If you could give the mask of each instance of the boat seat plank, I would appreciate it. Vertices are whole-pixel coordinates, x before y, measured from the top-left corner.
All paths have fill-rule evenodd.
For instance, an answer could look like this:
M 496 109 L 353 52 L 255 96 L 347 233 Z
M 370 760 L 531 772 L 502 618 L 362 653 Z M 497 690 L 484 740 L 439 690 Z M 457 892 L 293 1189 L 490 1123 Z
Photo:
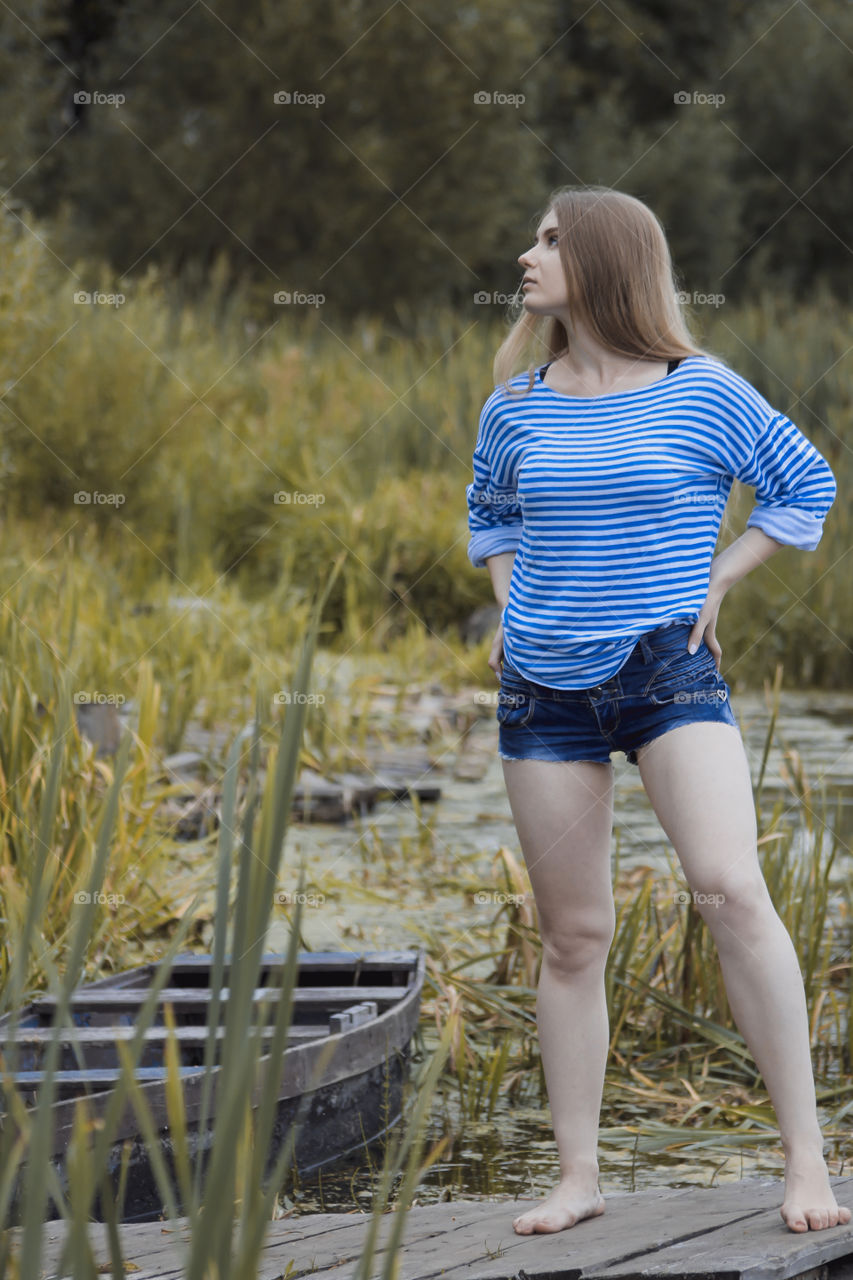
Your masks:
M 112 1027 L 63 1027 L 61 1039 L 63 1044 L 100 1045 L 112 1047 L 116 1040 L 131 1041 L 137 1032 L 133 1026 L 120 1025 Z M 11 1036 L 0 1037 L 0 1050 L 13 1043 L 23 1046 L 48 1045 L 56 1033 L 53 1027 L 19 1028 L 13 1042 Z M 190 1045 L 205 1045 L 209 1029 L 204 1026 L 178 1026 L 173 1030 L 178 1043 Z M 287 1037 L 299 1043 L 328 1036 L 328 1027 L 324 1024 L 302 1026 L 290 1026 Z M 165 1042 L 170 1034 L 165 1025 L 147 1028 L 143 1035 L 143 1043 Z M 263 1040 L 271 1039 L 274 1032 L 273 1026 L 266 1026 L 260 1029 Z M 227 1029 L 220 1025 L 214 1028 L 216 1040 L 223 1040 Z
M 294 1006 L 303 1010 L 324 1009 L 339 1011 L 356 1003 L 371 1001 L 386 1007 L 398 1003 L 407 993 L 409 986 L 380 987 L 367 986 L 319 987 L 296 989 L 292 993 Z M 73 991 L 68 1006 L 74 1010 L 130 1009 L 143 1006 L 148 994 L 146 989 L 105 988 L 97 990 L 90 989 Z M 170 1003 L 176 1006 L 191 1007 L 209 1005 L 216 993 L 200 988 L 164 987 L 158 995 L 158 1005 Z M 260 987 L 253 991 L 252 1002 L 270 1002 L 283 997 L 282 988 Z M 58 1003 L 58 996 L 44 995 L 32 999 L 29 1008 L 38 1012 L 51 1012 Z M 229 988 L 223 987 L 219 994 L 220 1003 L 225 1004 L 229 996 Z
M 298 980 L 337 969 L 349 974 L 367 974 L 379 971 L 405 975 L 417 964 L 418 952 L 404 949 L 361 953 L 348 951 L 324 952 L 298 952 Z M 159 966 L 149 963 L 86 984 L 87 988 L 94 989 L 112 986 L 125 987 L 145 984 L 152 978 Z M 208 953 L 179 953 L 175 958 L 170 971 L 173 976 L 206 974 L 213 972 L 213 961 Z M 265 953 L 260 960 L 260 970 L 284 971 L 287 957 L 280 953 Z M 225 956 L 224 972 L 229 973 L 231 965 L 230 956 Z
M 103 1086 L 116 1084 L 122 1077 L 122 1068 L 104 1068 L 99 1069 L 56 1071 L 52 1076 L 58 1086 L 74 1086 L 81 1085 Z M 22 1071 L 15 1074 L 15 1083 L 22 1088 L 34 1088 L 44 1083 L 48 1073 L 41 1071 Z M 168 1073 L 166 1067 L 137 1067 L 133 1077 L 141 1083 L 166 1079 Z M 202 1072 L 204 1067 L 179 1067 L 179 1073 L 182 1077 Z
M 343 966 L 350 968 L 357 966 L 367 970 L 378 968 L 395 967 L 410 968 L 417 960 L 417 950 L 407 949 L 392 949 L 366 952 L 348 951 L 298 952 L 298 964 L 300 968 Z M 179 965 L 189 968 L 212 968 L 212 962 L 208 954 L 180 953 L 175 958 L 173 968 Z M 279 953 L 264 953 L 260 962 L 262 967 L 282 967 L 286 957 Z M 230 957 L 225 957 L 226 968 L 230 963 Z

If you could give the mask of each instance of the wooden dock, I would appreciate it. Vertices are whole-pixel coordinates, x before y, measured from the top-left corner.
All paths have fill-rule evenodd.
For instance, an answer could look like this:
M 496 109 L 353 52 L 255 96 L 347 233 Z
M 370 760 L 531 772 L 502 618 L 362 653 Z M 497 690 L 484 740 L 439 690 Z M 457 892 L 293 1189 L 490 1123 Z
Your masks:
M 606 1212 L 563 1232 L 522 1237 L 514 1233 L 511 1220 L 537 1200 L 453 1201 L 410 1209 L 398 1261 L 397 1280 L 603 1280 L 631 1280 L 654 1276 L 687 1280 L 853 1280 L 853 1223 L 799 1235 L 788 1230 L 779 1214 L 783 1185 L 780 1178 L 754 1177 L 712 1188 L 653 1189 L 640 1192 L 605 1192 Z M 270 1221 L 257 1280 L 280 1280 L 289 1271 L 290 1280 L 309 1274 L 328 1273 L 337 1280 L 353 1277 L 370 1221 L 369 1214 L 321 1214 Z M 182 1280 L 188 1236 L 185 1219 L 119 1227 L 126 1262 L 133 1262 L 132 1280 Z M 60 1222 L 44 1223 L 43 1276 L 64 1280 L 55 1274 L 65 1226 Z M 380 1276 L 393 1213 L 383 1215 L 371 1276 Z M 88 1227 L 98 1263 L 108 1261 L 104 1224 L 93 1223 Z M 853 1207 L 853 1177 L 831 1178 L 838 1203 Z

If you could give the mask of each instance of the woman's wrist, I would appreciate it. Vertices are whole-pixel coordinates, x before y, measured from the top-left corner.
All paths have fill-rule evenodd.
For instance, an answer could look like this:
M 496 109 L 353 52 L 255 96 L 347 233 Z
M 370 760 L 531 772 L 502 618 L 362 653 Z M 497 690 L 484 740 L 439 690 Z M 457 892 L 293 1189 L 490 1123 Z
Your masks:
M 734 542 L 712 560 L 709 582 L 709 589 L 722 595 L 751 571 L 781 548 L 783 544 L 772 538 L 756 527 L 750 527 Z

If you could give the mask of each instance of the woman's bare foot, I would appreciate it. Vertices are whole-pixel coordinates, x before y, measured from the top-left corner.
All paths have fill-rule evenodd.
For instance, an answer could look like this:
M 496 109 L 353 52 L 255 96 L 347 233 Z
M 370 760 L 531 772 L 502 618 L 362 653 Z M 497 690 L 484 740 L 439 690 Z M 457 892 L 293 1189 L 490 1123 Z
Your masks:
M 786 1161 L 784 1201 L 780 1213 L 789 1229 L 795 1232 L 818 1230 L 848 1223 L 851 1217 L 851 1209 L 838 1206 L 832 1191 L 824 1158 L 820 1153 L 805 1153 L 800 1155 L 789 1155 Z
M 605 1203 L 598 1187 L 597 1178 L 594 1174 L 592 1179 L 586 1174 L 575 1174 L 564 1177 L 542 1203 L 513 1220 L 513 1227 L 517 1234 L 531 1234 L 537 1232 L 556 1232 L 575 1225 L 579 1220 L 604 1213 Z

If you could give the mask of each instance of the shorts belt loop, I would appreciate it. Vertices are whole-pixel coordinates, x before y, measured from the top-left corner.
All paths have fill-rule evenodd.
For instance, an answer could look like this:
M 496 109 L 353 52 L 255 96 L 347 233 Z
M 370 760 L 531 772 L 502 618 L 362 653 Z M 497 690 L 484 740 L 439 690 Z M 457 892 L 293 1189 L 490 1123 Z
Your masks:
M 648 642 L 647 633 L 640 636 L 638 643 L 640 647 L 644 663 L 647 664 L 654 660 L 654 654 L 652 649 Z

